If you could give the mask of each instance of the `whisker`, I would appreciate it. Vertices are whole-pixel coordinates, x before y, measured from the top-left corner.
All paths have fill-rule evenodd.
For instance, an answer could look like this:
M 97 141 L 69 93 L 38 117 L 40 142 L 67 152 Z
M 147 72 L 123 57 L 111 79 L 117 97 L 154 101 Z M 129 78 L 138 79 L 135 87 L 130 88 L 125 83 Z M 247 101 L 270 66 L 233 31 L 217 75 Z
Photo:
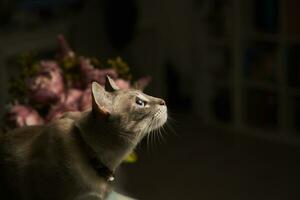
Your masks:
M 168 120 L 169 120 L 175 123 L 178 123 L 178 121 L 174 118 L 171 116 L 175 115 L 171 112 L 173 111 L 168 110 Z
M 156 148 L 155 145 L 157 143 L 156 139 L 157 141 L 157 136 L 156 131 L 155 129 L 152 133 L 153 137 L 153 143 L 155 148 Z
M 158 142 L 160 145 L 160 141 L 158 137 L 156 136 L 158 135 L 157 132 L 159 130 L 155 130 L 155 132 L 154 130 L 152 134 L 154 135 L 155 140 L 153 141 L 157 144 Z
M 152 133 L 151 128 L 153 126 L 154 120 L 154 116 L 153 116 L 150 121 L 149 126 L 147 128 L 148 142 L 149 148 L 148 146 L 148 151 L 150 154 L 151 156 L 153 148 L 151 143 L 152 141 L 152 135 L 151 137 Z
M 152 141 L 152 132 L 150 132 L 149 135 L 149 140 L 150 150 L 151 156 L 153 152 Z
M 159 129 L 158 128 L 157 135 L 160 146 L 162 144 L 163 140 L 163 138 L 161 136 L 161 130 Z
M 170 132 L 176 136 L 176 137 L 180 138 L 180 137 L 179 133 L 178 135 L 176 131 L 171 124 L 167 122 L 166 124 L 166 128 L 170 130 Z
M 159 129 L 158 132 L 158 138 L 159 138 L 161 142 L 160 143 L 161 145 L 164 141 L 164 139 L 162 135 L 161 129 Z
M 156 132 L 156 135 L 159 146 L 160 144 L 161 146 L 162 142 L 160 135 L 161 135 L 160 130 L 159 128 Z
M 152 146 L 152 150 L 154 153 L 155 147 L 156 149 L 155 144 L 155 134 L 152 133 L 151 135 L 153 136 L 151 136 L 152 140 L 151 139 Z
M 166 127 L 165 123 L 162 128 L 162 130 L 161 135 L 164 140 L 164 138 L 163 135 L 164 137 L 163 133 L 167 134 L 168 133 L 165 127 Z
M 149 134 L 147 134 L 147 136 L 145 137 L 147 137 L 146 141 L 147 151 L 149 151 Z
M 172 122 L 170 123 L 178 124 L 178 121 L 176 119 L 169 116 L 168 117 L 168 121 Z

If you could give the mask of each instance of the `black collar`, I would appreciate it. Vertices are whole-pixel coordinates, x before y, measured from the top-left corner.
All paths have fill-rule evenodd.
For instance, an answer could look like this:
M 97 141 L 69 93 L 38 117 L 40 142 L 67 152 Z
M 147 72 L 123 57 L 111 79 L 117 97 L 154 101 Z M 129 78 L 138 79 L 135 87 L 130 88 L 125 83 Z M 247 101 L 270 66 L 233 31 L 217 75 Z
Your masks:
M 81 132 L 78 127 L 75 126 L 75 134 L 81 146 L 84 150 L 86 154 L 88 157 L 90 165 L 94 168 L 98 175 L 103 178 L 108 182 L 112 182 L 115 180 L 115 176 L 113 171 L 106 166 L 97 156 L 97 155 L 93 149 L 87 144 L 81 134 Z

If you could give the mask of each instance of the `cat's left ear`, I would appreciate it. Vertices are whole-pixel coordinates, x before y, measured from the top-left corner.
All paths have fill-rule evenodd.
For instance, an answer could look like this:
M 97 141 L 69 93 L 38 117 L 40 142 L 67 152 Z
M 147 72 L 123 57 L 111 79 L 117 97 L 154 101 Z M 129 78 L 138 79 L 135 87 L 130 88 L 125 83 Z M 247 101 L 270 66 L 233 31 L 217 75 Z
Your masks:
M 105 88 L 96 82 L 93 82 L 92 85 L 92 112 L 98 116 L 99 116 L 102 118 L 107 118 L 110 116 L 112 109 L 112 97 L 110 93 L 105 91 Z
M 107 74 L 106 79 L 105 86 L 105 90 L 109 92 L 113 92 L 119 90 L 119 88 L 116 84 L 113 79 L 111 79 Z

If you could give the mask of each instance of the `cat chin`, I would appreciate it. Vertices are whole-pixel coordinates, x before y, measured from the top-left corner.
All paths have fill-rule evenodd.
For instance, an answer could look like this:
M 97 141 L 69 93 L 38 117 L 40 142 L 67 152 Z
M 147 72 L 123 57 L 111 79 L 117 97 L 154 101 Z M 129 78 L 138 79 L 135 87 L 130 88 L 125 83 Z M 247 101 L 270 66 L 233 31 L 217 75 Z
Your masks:
M 168 117 L 167 113 L 165 113 L 164 115 L 163 113 L 163 117 L 162 115 L 160 122 L 161 120 L 161 124 L 160 127 L 164 125 L 167 121 Z
M 152 131 L 156 130 L 160 128 L 167 122 L 168 116 L 167 112 L 165 111 L 161 112 L 163 111 L 159 112 L 159 114 L 156 118 L 156 123 L 153 124 L 156 124 L 152 127 Z

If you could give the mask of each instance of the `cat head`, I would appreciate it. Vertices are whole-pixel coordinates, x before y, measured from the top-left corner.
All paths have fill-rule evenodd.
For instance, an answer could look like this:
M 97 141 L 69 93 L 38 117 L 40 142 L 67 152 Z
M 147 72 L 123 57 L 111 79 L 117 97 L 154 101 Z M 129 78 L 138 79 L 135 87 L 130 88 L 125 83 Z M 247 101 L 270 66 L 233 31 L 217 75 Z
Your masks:
M 140 139 L 146 134 L 163 126 L 167 119 L 167 107 L 165 101 L 159 98 L 154 97 L 144 94 L 141 90 L 135 89 L 119 89 L 115 82 L 111 78 L 107 76 L 105 88 L 96 82 L 92 82 L 92 98 L 93 102 L 92 111 L 97 117 L 102 118 L 99 120 L 105 120 L 112 124 L 124 136 L 130 138 L 136 139 Z

